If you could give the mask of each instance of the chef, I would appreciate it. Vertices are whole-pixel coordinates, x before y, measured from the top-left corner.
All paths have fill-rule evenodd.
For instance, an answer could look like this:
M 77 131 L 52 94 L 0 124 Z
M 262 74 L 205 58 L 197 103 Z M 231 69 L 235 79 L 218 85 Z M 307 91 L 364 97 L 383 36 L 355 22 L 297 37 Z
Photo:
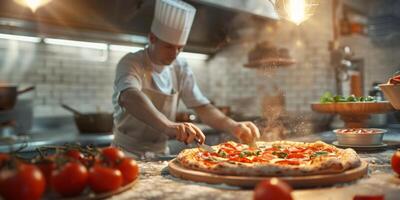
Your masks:
M 186 144 L 194 142 L 204 143 L 206 137 L 197 126 L 191 123 L 178 123 L 174 122 L 179 98 L 189 108 L 193 109 L 204 123 L 216 129 L 232 134 L 242 142 L 247 143 L 253 143 L 259 136 L 259 130 L 252 122 L 237 122 L 226 116 L 212 105 L 208 99 L 203 95 L 196 83 L 194 75 L 185 60 L 177 57 L 184 47 L 188 38 L 195 15 L 196 9 L 192 6 L 180 0 L 157 0 L 151 30 L 148 36 L 149 42 L 148 46 L 135 53 L 129 53 L 122 58 L 117 65 L 114 86 L 113 101 L 114 111 L 114 137 L 113 144 L 129 154 L 138 157 L 143 157 L 148 152 L 159 154 L 168 153 L 167 142 L 168 138 L 173 138 Z

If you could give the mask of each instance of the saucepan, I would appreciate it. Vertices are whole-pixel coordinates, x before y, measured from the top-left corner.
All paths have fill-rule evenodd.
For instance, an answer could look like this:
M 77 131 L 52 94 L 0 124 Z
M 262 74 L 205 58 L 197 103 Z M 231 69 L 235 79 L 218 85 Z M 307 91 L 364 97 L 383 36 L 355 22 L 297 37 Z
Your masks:
M 113 125 L 113 118 L 112 113 L 103 112 L 89 113 L 84 113 L 80 112 L 73 108 L 67 105 L 63 104 L 61 106 L 74 114 L 74 120 L 77 127 L 80 133 L 99 133 L 110 134 L 112 133 Z
M 35 89 L 35 87 L 33 86 L 27 88 L 19 91 L 17 91 L 17 86 L 9 85 L 0 85 L 0 109 L 1 111 L 5 110 L 9 110 L 13 108 L 14 108 L 15 104 L 16 104 L 17 98 L 18 95 Z

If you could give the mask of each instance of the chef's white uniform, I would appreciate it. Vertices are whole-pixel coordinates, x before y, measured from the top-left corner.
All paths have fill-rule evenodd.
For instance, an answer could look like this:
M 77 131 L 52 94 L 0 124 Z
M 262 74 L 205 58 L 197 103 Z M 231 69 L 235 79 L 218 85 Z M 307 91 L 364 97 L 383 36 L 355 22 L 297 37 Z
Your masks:
M 174 122 L 178 101 L 181 98 L 185 105 L 190 108 L 204 105 L 210 102 L 201 92 L 197 85 L 193 73 L 184 59 L 178 59 L 168 66 L 159 66 L 151 62 L 147 53 L 147 49 L 134 53 L 130 53 L 124 56 L 117 66 L 113 97 L 114 115 L 114 138 L 113 145 L 117 146 L 126 151 L 140 156 L 146 152 L 152 152 L 160 154 L 165 153 L 166 149 L 166 142 L 168 137 L 127 113 L 125 109 L 119 105 L 118 100 L 120 93 L 126 89 L 131 88 L 135 88 L 141 90 L 150 99 L 157 109 Z
M 208 99 L 204 97 L 197 86 L 192 72 L 185 61 L 178 59 L 173 62 L 170 66 L 160 66 L 153 63 L 150 59 L 148 53 L 148 49 L 136 52 L 128 54 L 122 58 L 117 67 L 114 85 L 113 103 L 114 109 L 114 139 L 113 144 L 128 152 L 138 155 L 144 154 L 145 152 L 164 153 L 166 149 L 167 136 L 144 123 L 128 113 L 119 105 L 118 100 L 121 92 L 129 88 L 135 88 L 141 90 L 152 102 L 156 108 L 172 121 L 175 121 L 175 114 L 178 102 L 181 98 L 188 108 L 204 105 L 209 103 Z M 155 7 L 154 17 L 151 28 L 151 32 L 162 41 L 181 46 L 186 44 L 192 24 L 194 20 L 196 9 L 192 6 L 180 0 L 157 0 Z

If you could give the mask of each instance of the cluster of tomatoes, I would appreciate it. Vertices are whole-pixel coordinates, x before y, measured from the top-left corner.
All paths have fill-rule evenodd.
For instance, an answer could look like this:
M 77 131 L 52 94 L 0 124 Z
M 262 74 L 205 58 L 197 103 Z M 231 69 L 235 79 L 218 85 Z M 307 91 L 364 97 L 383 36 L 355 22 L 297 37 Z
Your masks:
M 132 159 L 124 156 L 124 153 L 117 148 L 111 147 L 100 149 L 89 147 L 84 148 L 59 147 L 55 154 L 47 155 L 42 154 L 36 158 L 29 161 L 17 158 L 16 156 L 8 154 L 0 154 L 0 196 L 6 200 L 27 199 L 35 200 L 41 199 L 45 192 L 46 194 L 64 197 L 72 197 L 80 195 L 90 190 L 96 193 L 102 193 L 114 191 L 125 185 L 129 184 L 137 178 L 139 173 L 139 169 L 137 163 Z

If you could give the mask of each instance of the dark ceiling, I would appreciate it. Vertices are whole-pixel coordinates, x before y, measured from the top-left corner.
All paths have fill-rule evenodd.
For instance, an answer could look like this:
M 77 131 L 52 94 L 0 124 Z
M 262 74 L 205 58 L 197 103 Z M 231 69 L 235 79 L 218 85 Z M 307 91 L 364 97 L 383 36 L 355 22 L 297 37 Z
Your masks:
M 17 27 L 26 31 L 38 33 L 53 34 L 51 30 L 62 29 L 74 32 L 76 38 L 81 33 L 89 31 L 103 32 L 109 34 L 133 34 L 146 36 L 150 29 L 154 11 L 154 0 L 54 0 L 45 6 L 41 7 L 33 14 L 28 8 L 20 6 L 11 0 L 0 0 L 0 18 L 6 18 L 19 19 L 30 22 L 31 26 L 27 27 Z M 236 29 L 241 27 L 231 25 L 231 21 L 238 15 L 245 15 L 253 21 L 252 25 L 269 23 L 270 20 L 235 11 L 201 4 L 194 0 L 188 2 L 197 8 L 196 16 L 188 42 L 187 49 L 197 52 L 209 53 L 217 50 Z M 60 34 L 59 30 L 56 34 Z

